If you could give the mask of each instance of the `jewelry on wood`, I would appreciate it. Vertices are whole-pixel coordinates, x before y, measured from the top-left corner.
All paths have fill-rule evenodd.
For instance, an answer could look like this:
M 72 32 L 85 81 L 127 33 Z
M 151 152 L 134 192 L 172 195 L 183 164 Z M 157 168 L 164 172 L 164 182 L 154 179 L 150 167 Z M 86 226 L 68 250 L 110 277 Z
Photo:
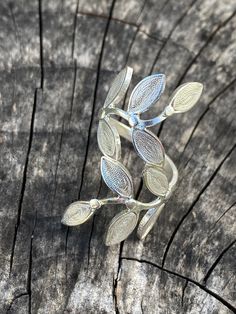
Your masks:
M 132 77 L 132 68 L 126 67 L 115 78 L 107 95 L 103 108 L 101 109 L 97 135 L 98 144 L 99 148 L 104 155 L 101 159 L 101 174 L 103 179 L 106 184 L 117 196 L 116 197 L 101 199 L 93 199 L 89 201 L 78 201 L 71 204 L 67 207 L 62 219 L 62 223 L 68 226 L 80 225 L 89 219 L 101 206 L 109 204 L 121 204 L 125 205 L 126 209 L 117 214 L 112 220 L 108 228 L 105 241 L 106 245 L 113 245 L 119 243 L 127 238 L 132 232 L 138 224 L 140 212 L 146 209 L 147 213 L 142 218 L 137 229 L 137 234 L 140 239 L 144 239 L 153 227 L 171 194 L 172 194 L 178 179 L 178 172 L 176 167 L 170 157 L 166 154 L 162 144 L 158 137 L 152 132 L 148 128 L 160 123 L 170 116 L 174 114 L 188 111 L 197 103 L 201 95 L 203 88 L 203 84 L 196 82 L 191 82 L 183 84 L 176 89 L 170 99 L 168 104 L 160 115 L 151 119 L 146 120 L 142 120 L 140 116 L 152 106 L 156 104 L 164 90 L 165 86 L 165 74 L 154 74 L 145 78 L 138 83 L 132 92 L 130 97 L 127 111 L 121 109 L 115 106 L 122 100 L 126 93 Z M 135 150 L 140 158 L 145 162 L 143 173 L 144 182 L 151 193 L 158 197 L 151 202 L 145 203 L 135 200 L 134 195 L 133 179 L 128 170 L 121 162 L 121 145 L 120 136 L 132 142 Z M 127 121 L 128 125 L 122 123 L 114 118 L 114 116 L 121 117 Z

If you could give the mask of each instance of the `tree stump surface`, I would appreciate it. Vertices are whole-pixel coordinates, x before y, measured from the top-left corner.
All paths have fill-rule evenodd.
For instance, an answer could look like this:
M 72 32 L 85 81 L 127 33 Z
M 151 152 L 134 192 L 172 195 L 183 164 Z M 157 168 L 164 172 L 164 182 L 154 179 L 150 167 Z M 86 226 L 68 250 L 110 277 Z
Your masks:
M 235 177 L 236 161 L 235 138 L 236 123 L 235 114 L 236 84 L 236 2 L 231 0 L 117 0 L 109 1 L 75 0 L 53 1 L 39 0 L 1 1 L 0 44 L 0 222 L 0 313 L 135 313 L 162 313 L 232 313 L 236 311 L 236 244 Z M 190 112 L 170 118 L 156 130 L 168 153 L 176 163 L 180 174 L 178 187 L 152 231 L 144 241 L 138 241 L 135 232 L 120 245 L 106 247 L 103 241 L 105 232 L 111 219 L 122 208 L 114 206 L 107 206 L 86 223 L 78 227 L 68 228 L 60 223 L 65 206 L 78 199 L 86 200 L 109 193 L 100 176 L 100 157 L 96 137 L 98 115 L 112 79 L 126 65 L 133 67 L 135 75 L 131 86 L 152 72 L 164 72 L 167 77 L 166 92 L 159 103 L 164 104 L 175 87 L 185 81 L 200 81 L 206 86 L 199 104 Z M 138 159 L 132 149 L 123 149 L 123 161 L 134 177 L 137 196 L 144 200 L 145 194 L 140 181 L 141 177 Z M 153 116 L 158 110 L 157 105 L 152 111 Z

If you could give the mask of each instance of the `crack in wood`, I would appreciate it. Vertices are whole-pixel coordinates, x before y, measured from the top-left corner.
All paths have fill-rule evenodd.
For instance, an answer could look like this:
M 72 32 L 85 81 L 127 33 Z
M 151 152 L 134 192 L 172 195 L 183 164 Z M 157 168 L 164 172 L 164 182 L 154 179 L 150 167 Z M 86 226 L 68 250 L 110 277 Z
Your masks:
M 113 281 L 113 297 L 115 309 L 116 314 L 117 314 L 121 313 L 119 312 L 117 296 L 117 292 L 118 282 L 120 279 L 120 275 L 122 264 L 122 255 L 124 243 L 124 241 L 123 240 L 120 244 L 119 253 L 118 264 L 116 276 Z
M 144 0 L 140 11 L 137 18 L 137 24 L 140 28 L 141 24 L 142 23 L 138 23 L 139 19 L 141 18 L 142 14 L 144 11 L 145 7 L 147 3 L 147 0 Z
M 223 298 L 217 294 L 200 283 L 194 280 L 183 275 L 170 270 L 159 265 L 150 261 L 143 259 L 139 259 L 131 257 L 122 257 L 122 260 L 133 261 L 140 263 L 142 263 L 147 264 L 156 268 L 162 271 L 177 277 L 185 280 L 188 282 L 190 282 L 206 292 L 216 299 L 224 305 L 229 309 L 234 312 L 236 312 L 236 308 L 231 304 L 228 302 Z
M 68 125 L 70 125 L 74 105 L 75 93 L 77 77 L 77 61 L 75 58 L 74 63 L 74 73 L 72 85 L 72 90 L 71 101 L 69 113 L 69 118 Z M 65 248 L 65 256 L 67 256 L 67 250 L 68 240 L 70 229 L 67 225 L 66 231 Z M 66 275 L 67 273 L 67 262 L 66 264 Z M 78 0 L 77 4 L 77 6 L 79 2 Z M 76 27 L 75 25 L 74 27 Z M 63 125 L 64 127 L 64 124 Z M 61 144 L 62 146 L 62 143 Z
M 142 314 L 144 314 L 143 301 L 143 297 L 140 303 L 140 306 Z
M 44 82 L 44 60 L 43 37 L 43 27 L 42 10 L 42 0 L 38 0 L 38 7 L 39 25 L 39 35 L 40 53 L 40 65 L 41 75 L 40 88 L 42 88 L 43 90 Z
M 77 61 L 75 58 L 74 63 L 74 74 L 72 86 L 72 91 L 71 102 L 69 114 L 69 124 L 71 121 L 72 115 L 74 103 L 75 95 L 75 90 L 77 78 Z
M 146 32 L 145 30 L 141 29 L 139 31 L 140 33 L 145 35 L 149 38 L 153 40 L 162 44 L 164 43 L 164 40 L 161 38 L 159 38 L 152 34 Z M 177 46 L 179 46 L 178 44 Z
M 68 241 L 68 240 L 70 229 L 69 227 L 66 228 L 66 232 L 65 247 L 65 255 L 67 256 Z
M 82 189 L 84 178 L 85 170 L 87 162 L 88 152 L 89 151 L 90 139 L 92 128 L 94 117 L 96 103 L 97 97 L 97 93 L 100 75 L 102 60 L 104 51 L 105 43 L 108 32 L 115 3 L 116 0 L 113 0 L 110 8 L 110 12 L 105 29 L 102 41 L 101 49 L 98 61 L 96 79 L 94 91 L 92 108 L 91 117 L 89 126 L 88 133 L 87 143 L 85 151 L 85 157 L 82 169 L 81 178 L 81 183 L 79 189 L 78 195 L 78 199 L 80 198 L 80 194 Z
M 181 77 L 175 87 L 176 88 L 182 83 L 185 77 L 191 68 L 195 63 L 199 57 L 206 48 L 212 41 L 214 38 L 218 33 L 225 25 L 232 20 L 236 13 L 236 10 L 233 14 L 220 24 L 216 29 L 208 38 L 206 42 L 196 55 L 191 61 L 181 76 Z M 218 97 L 218 96 L 212 100 L 210 104 L 208 104 L 207 108 L 199 118 L 194 128 L 194 129 L 190 135 L 190 136 L 184 148 L 184 150 L 191 140 L 192 136 L 196 129 L 199 123 L 204 116 L 207 112 L 211 103 L 216 100 Z M 165 121 L 163 121 L 160 126 L 158 133 L 158 138 L 159 136 L 160 138 L 161 132 L 165 123 Z M 228 84 L 231 85 L 231 84 L 232 83 Z
M 154 40 L 163 44 L 167 41 L 162 38 L 159 38 L 152 34 L 147 32 L 143 29 L 142 30 L 140 24 L 138 24 L 122 20 L 115 17 L 113 17 L 109 20 L 112 21 L 117 22 L 122 24 L 138 28 L 140 27 L 139 32 Z M 100 18 L 105 19 L 109 18 L 105 15 L 92 13 L 90 12 L 78 11 L 78 15 L 86 16 L 90 16 Z M 175 43 L 176 46 L 180 47 L 185 50 L 191 53 L 191 51 L 189 51 L 187 47 L 185 47 L 178 43 Z M 196 1 L 198 0 L 194 0 Z
M 212 229 L 214 229 L 216 225 L 229 211 L 236 205 L 236 200 L 232 205 L 227 208 L 224 212 L 215 222 Z
M 89 268 L 90 260 L 90 255 L 91 243 L 94 229 L 95 223 L 96 214 L 91 218 L 93 219 L 92 222 L 92 226 L 90 232 L 88 244 L 88 258 L 87 265 Z M 96 198 L 98 199 L 101 192 L 102 186 L 102 177 L 100 177 L 100 180 L 98 192 Z
M 182 308 L 184 305 L 184 301 L 185 291 L 187 287 L 188 283 L 188 281 L 186 278 L 185 283 L 182 290 L 181 304 Z
M 164 10 L 168 4 L 169 4 L 171 0 L 166 0 L 161 8 L 160 7 L 159 15 L 161 15 Z
M 128 65 L 128 62 L 131 50 L 136 39 L 138 33 L 139 33 L 141 25 L 142 25 L 142 23 L 138 24 L 137 22 L 137 28 L 135 33 L 129 46 L 126 62 L 126 65 Z M 139 20 L 140 16 L 141 16 L 146 4 L 146 0 L 143 3 L 143 5 L 141 9 L 138 18 L 137 16 L 137 21 Z M 125 97 L 124 102 L 122 107 L 122 109 L 126 101 L 126 97 Z M 124 95 L 126 96 L 128 94 Z
M 235 148 L 236 146 L 235 144 L 229 151 L 219 164 L 215 170 L 206 183 L 198 194 L 197 196 L 185 214 L 184 214 L 174 230 L 168 242 L 165 250 L 163 255 L 162 266 L 163 267 L 164 267 L 167 255 L 177 233 L 185 220 L 189 215 L 201 197 L 202 195 L 210 185 L 213 180 L 217 174 L 219 170 L 220 170 L 224 163 L 229 157 Z
M 199 57 L 202 53 L 212 41 L 221 29 L 225 26 L 233 19 L 236 14 L 236 11 L 228 17 L 228 18 L 218 25 L 218 26 L 210 35 L 205 43 L 198 52 L 188 65 L 178 81 L 174 89 L 181 85 L 185 77 L 191 68 L 196 62 Z M 160 137 L 163 127 L 166 121 L 163 121 L 160 125 L 158 132 L 158 137 Z M 209 104 L 207 108 L 204 112 L 199 118 L 200 119 L 196 122 L 198 123 L 198 121 L 200 122 L 201 120 L 207 112 L 209 108 Z M 188 142 L 189 143 L 191 139 L 192 134 L 191 132 Z M 197 126 L 199 124 L 196 124 L 194 128 L 194 131 Z M 162 45 L 165 46 L 165 43 Z M 154 64 L 153 67 L 155 66 Z
M 186 150 L 186 149 L 191 141 L 200 123 L 203 119 L 210 109 L 212 104 L 220 97 L 230 88 L 236 83 L 236 78 L 235 78 L 228 84 L 219 91 L 207 105 L 205 110 L 203 112 L 199 117 L 196 122 L 192 131 L 185 145 L 181 154 L 180 155 L 179 159 L 180 159 Z
M 75 46 L 76 32 L 77 24 L 77 20 L 79 5 L 79 0 L 77 0 L 75 13 L 74 18 L 73 25 L 72 40 L 72 48 L 71 55 L 73 61 L 74 58 L 74 50 Z
M 195 63 L 199 57 L 202 53 L 212 41 L 221 29 L 227 25 L 235 16 L 236 15 L 236 11 L 234 11 L 229 17 L 217 26 L 215 30 L 211 33 L 205 43 L 198 52 L 188 65 L 183 73 L 180 78 L 176 86 L 177 87 L 182 83 L 185 77 L 191 68 Z
M 31 235 L 30 247 L 29 262 L 28 272 L 27 283 L 27 292 L 29 296 L 29 307 L 28 305 L 29 310 L 29 314 L 33 313 L 32 312 L 32 291 L 31 287 L 32 281 L 32 264 L 33 256 L 32 258 L 33 243 L 34 233 L 37 221 L 37 210 L 35 213 L 35 216 L 33 228 Z
M 10 273 L 11 273 L 13 265 L 14 253 L 15 251 L 16 241 L 18 230 L 20 224 L 22 209 L 23 202 L 26 185 L 27 175 L 28 165 L 29 161 L 29 157 L 32 145 L 34 126 L 36 107 L 39 100 L 39 92 L 41 95 L 41 89 L 36 89 L 34 97 L 31 119 L 28 145 L 23 173 L 22 183 L 19 202 L 18 209 L 17 217 L 13 239 L 12 250 L 11 248 L 10 267 Z
M 184 19 L 187 15 L 188 13 L 194 5 L 198 0 L 193 0 L 188 8 L 183 14 L 177 21 L 173 28 L 171 30 L 167 37 L 167 38 L 163 43 L 155 58 L 153 63 L 151 67 L 150 74 L 152 73 L 162 52 L 166 46 L 171 37 L 175 30 L 178 26 Z M 157 136 L 160 137 L 162 132 L 165 121 L 162 121 L 160 125 L 158 131 Z M 184 47 L 185 49 L 187 48 L 185 47 Z
M 91 245 L 92 237 L 94 229 L 95 223 L 95 219 L 96 215 L 94 214 L 92 218 L 92 223 L 89 236 L 88 245 L 88 252 L 87 257 L 88 255 L 87 262 L 87 267 L 89 267 L 90 261 L 90 255 Z
M 187 9 L 180 17 L 177 21 L 174 26 L 171 30 L 159 51 L 158 52 L 155 58 L 152 66 L 150 72 L 152 73 L 159 58 L 161 54 L 161 53 L 165 47 L 175 30 L 178 26 L 184 19 L 187 15 L 188 13 L 198 0 L 193 0 Z
M 235 274 L 233 273 L 228 279 L 227 281 L 226 279 L 226 281 L 223 287 L 222 288 L 222 292 L 224 290 L 232 279 L 233 278 L 235 278 Z
M 28 296 L 28 292 L 24 292 L 26 293 L 22 293 L 16 296 L 11 300 L 10 304 L 7 309 L 6 312 L 7 313 L 11 312 L 12 307 L 15 301 L 24 296 Z
M 126 60 L 126 66 L 128 66 L 128 62 L 130 55 L 131 50 L 135 41 L 140 28 L 139 26 L 138 26 L 135 32 L 131 42 L 129 46 L 129 47 Z M 125 98 L 123 104 L 124 106 L 126 99 L 126 98 Z M 126 93 L 125 97 L 126 95 L 127 95 Z M 123 109 L 123 106 L 122 107 Z
M 79 15 L 89 16 L 105 19 L 107 20 L 114 21 L 127 25 L 138 27 L 138 24 L 130 22 L 125 21 L 117 18 L 115 17 L 110 17 L 110 13 L 107 17 L 107 15 L 92 13 L 93 12 L 79 11 L 78 12 Z M 113 8 L 114 10 L 114 7 Z
M 54 205 L 57 189 L 57 176 L 58 170 L 61 154 L 63 139 L 65 123 L 64 119 L 63 119 L 61 131 L 60 135 L 59 144 L 58 152 L 57 157 L 58 155 L 56 163 L 55 172 L 54 178 L 55 186 L 53 194 L 51 209 L 51 216 L 52 214 L 52 213 Z
M 236 239 L 230 243 L 219 255 L 215 261 L 209 269 L 204 278 L 203 279 L 203 284 L 206 285 L 207 283 L 207 281 L 216 267 L 223 257 L 230 249 L 236 242 Z

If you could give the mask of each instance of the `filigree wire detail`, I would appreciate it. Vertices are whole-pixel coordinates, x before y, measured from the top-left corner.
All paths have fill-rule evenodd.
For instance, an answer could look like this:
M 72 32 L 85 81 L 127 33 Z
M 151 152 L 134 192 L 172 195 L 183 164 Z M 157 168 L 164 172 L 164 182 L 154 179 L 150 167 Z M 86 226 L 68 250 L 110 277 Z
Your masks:
M 184 112 L 189 110 L 196 104 L 199 99 L 203 89 L 202 84 L 201 84 L 197 82 L 189 82 L 191 83 L 186 83 L 182 85 L 178 88 L 177 89 L 172 96 L 171 99 L 170 103 L 174 110 L 175 110 L 179 112 Z
M 79 225 L 85 222 L 90 216 L 93 212 L 93 210 L 91 207 L 89 202 L 82 202 L 78 201 L 73 203 L 68 206 L 62 220 L 63 223 L 69 226 L 74 226 Z
M 124 240 L 132 233 L 136 226 L 138 221 L 138 213 L 130 211 L 124 210 L 115 216 L 111 222 L 107 233 L 106 236 L 106 242 L 105 240 L 106 245 L 112 245 L 117 244 Z
M 119 159 L 120 157 L 120 137 L 118 131 L 107 121 L 103 119 L 102 118 L 99 122 L 97 134 L 97 138 L 99 147 L 102 153 L 107 156 L 111 157 L 115 159 Z
M 84 201 L 77 201 L 68 206 L 63 216 L 62 223 L 71 226 L 82 224 L 90 218 L 95 212 L 99 208 L 104 205 L 117 204 L 122 204 L 126 208 L 117 214 L 111 221 L 107 232 L 105 241 L 106 245 L 113 245 L 119 243 L 127 238 L 133 231 L 137 225 L 141 211 L 146 210 L 147 212 L 142 218 L 137 229 L 137 234 L 140 239 L 144 239 L 153 227 L 160 214 L 171 195 L 176 185 L 178 178 L 178 171 L 170 157 L 166 155 L 162 144 L 158 137 L 147 128 L 149 128 L 160 123 L 170 116 L 176 113 L 184 112 L 192 108 L 200 98 L 203 88 L 202 84 L 197 82 L 186 83 L 177 88 L 170 98 L 168 104 L 158 116 L 151 119 L 145 120 L 141 119 L 141 114 L 157 103 L 165 87 L 165 75 L 160 73 L 154 74 L 147 77 L 140 81 L 135 87 L 131 94 L 127 111 L 117 107 L 125 95 L 129 86 L 133 70 L 129 67 L 125 67 L 114 80 L 109 91 L 100 114 L 100 118 L 97 135 L 98 145 L 100 150 L 104 155 L 101 159 L 101 174 L 103 179 L 106 184 L 116 195 L 102 199 L 93 199 L 88 202 Z M 152 194 L 156 196 L 154 200 L 148 203 L 142 202 L 134 199 L 134 189 L 132 176 L 127 168 L 120 162 L 121 154 L 121 145 L 120 136 L 132 142 L 135 150 L 145 164 L 142 172 L 145 184 Z M 115 115 L 127 121 L 127 125 L 114 118 Z
M 137 234 L 138 236 L 141 240 L 144 239 L 151 229 L 152 229 L 158 218 L 165 205 L 166 204 L 163 204 L 158 207 L 154 208 L 150 208 L 147 212 L 143 217 L 140 222 L 139 226 L 137 230 Z
M 128 107 L 128 111 L 134 113 L 141 113 L 147 110 L 148 109 L 157 102 L 164 90 L 165 86 L 165 76 L 162 74 L 156 74 L 147 77 L 140 82 L 134 89 L 130 97 L 129 105 Z
M 121 163 L 110 158 L 102 157 L 101 162 L 101 173 L 104 181 L 108 186 L 109 188 L 118 194 L 123 197 L 128 197 L 128 198 L 133 196 L 133 185 L 132 178 L 129 172 L 128 171 Z
M 138 154 L 142 159 L 148 163 L 155 164 L 163 164 L 164 160 L 164 149 L 160 141 L 153 133 L 146 130 L 133 129 L 132 136 L 132 138 L 133 144 Z

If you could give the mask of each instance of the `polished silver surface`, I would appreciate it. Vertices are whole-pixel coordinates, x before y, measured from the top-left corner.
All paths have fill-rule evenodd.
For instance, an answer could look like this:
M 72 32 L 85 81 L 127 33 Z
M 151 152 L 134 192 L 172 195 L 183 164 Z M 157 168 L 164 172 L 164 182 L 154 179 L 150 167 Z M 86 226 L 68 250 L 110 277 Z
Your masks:
M 98 200 L 94 198 L 88 202 L 77 201 L 68 206 L 62 220 L 63 223 L 69 226 L 79 225 L 88 220 L 95 212 L 99 208 L 104 205 L 123 204 L 125 209 L 114 217 L 109 225 L 105 241 L 106 245 L 110 245 L 117 244 L 126 239 L 135 228 L 138 222 L 140 212 L 146 210 L 147 212 L 141 220 L 137 230 L 138 238 L 143 239 L 151 229 L 158 218 L 166 203 L 171 196 L 176 186 L 178 179 L 178 171 L 175 165 L 168 155 L 166 155 L 162 144 L 156 135 L 147 128 L 160 123 L 173 114 L 187 111 L 193 107 L 199 99 L 203 89 L 202 84 L 195 82 L 186 83 L 177 88 L 172 95 L 168 104 L 159 116 L 146 120 L 141 119 L 141 114 L 157 103 L 164 90 L 165 84 L 165 76 L 162 74 L 154 74 L 145 78 L 138 83 L 131 94 L 127 112 L 117 106 L 126 94 L 133 72 L 131 68 L 127 67 L 118 74 L 113 82 L 101 111 L 97 137 L 99 148 L 104 155 L 101 159 L 101 171 L 102 177 L 107 186 L 116 194 L 116 196 Z M 155 195 L 153 201 L 147 203 L 135 200 L 134 195 L 133 179 L 129 171 L 121 162 L 121 144 L 120 137 L 132 142 L 135 150 L 140 157 L 144 162 L 143 175 L 145 184 L 151 193 Z M 126 119 L 127 125 L 117 120 L 116 117 Z
M 155 224 L 165 205 L 164 203 L 158 207 L 154 208 L 150 208 L 147 212 L 143 217 L 140 222 L 137 230 L 137 234 L 140 239 L 143 240 L 152 229 Z

